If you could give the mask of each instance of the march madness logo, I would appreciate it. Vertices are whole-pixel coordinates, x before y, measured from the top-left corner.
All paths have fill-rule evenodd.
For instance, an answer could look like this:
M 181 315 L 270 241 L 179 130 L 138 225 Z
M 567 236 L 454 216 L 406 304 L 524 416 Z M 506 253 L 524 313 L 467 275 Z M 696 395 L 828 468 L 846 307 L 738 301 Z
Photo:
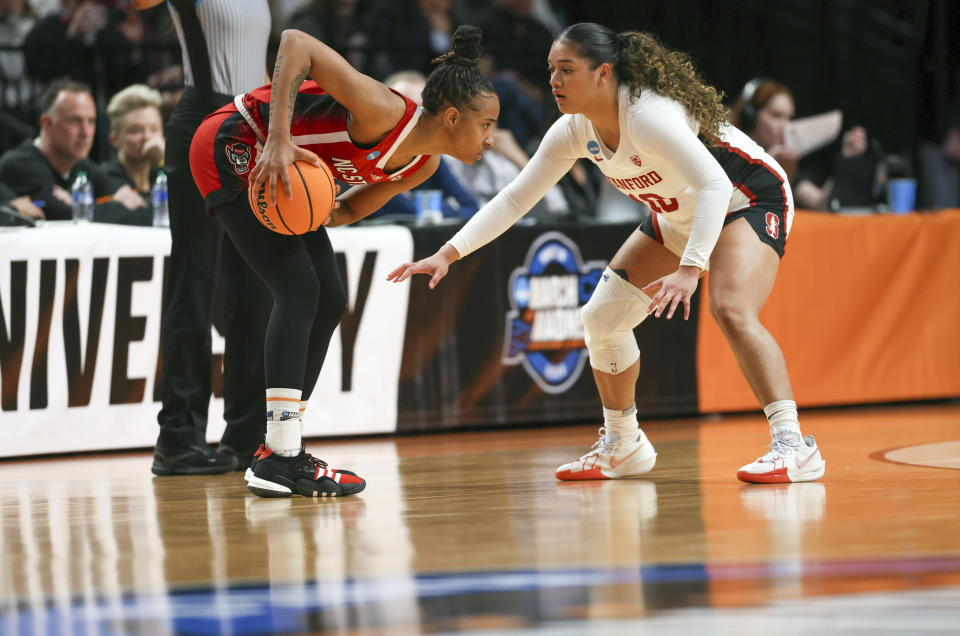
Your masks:
M 577 245 L 560 232 L 549 232 L 537 238 L 528 251 L 524 265 L 512 271 L 507 292 L 512 309 L 507 313 L 503 363 L 509 365 L 521 364 L 542 390 L 554 394 L 564 392 L 577 381 L 588 357 L 579 310 L 591 296 L 606 265 L 603 260 L 583 263 Z

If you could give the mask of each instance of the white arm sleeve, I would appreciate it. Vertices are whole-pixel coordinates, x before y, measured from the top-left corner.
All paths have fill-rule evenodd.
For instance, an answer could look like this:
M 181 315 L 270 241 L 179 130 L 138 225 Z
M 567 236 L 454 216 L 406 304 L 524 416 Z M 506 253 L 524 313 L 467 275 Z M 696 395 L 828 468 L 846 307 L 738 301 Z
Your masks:
M 561 117 L 548 131 L 534 155 L 513 181 L 484 206 L 447 242 L 457 250 L 461 258 L 492 241 L 508 229 L 534 206 L 563 176 L 572 166 L 577 158 L 570 142 L 570 135 L 565 117 Z
M 667 159 L 675 170 L 698 192 L 689 238 L 680 261 L 680 265 L 692 265 L 705 269 L 720 234 L 733 190 L 733 186 L 723 169 L 688 125 L 682 110 L 665 100 L 648 104 L 639 112 L 632 112 L 628 119 L 629 131 L 637 147 Z

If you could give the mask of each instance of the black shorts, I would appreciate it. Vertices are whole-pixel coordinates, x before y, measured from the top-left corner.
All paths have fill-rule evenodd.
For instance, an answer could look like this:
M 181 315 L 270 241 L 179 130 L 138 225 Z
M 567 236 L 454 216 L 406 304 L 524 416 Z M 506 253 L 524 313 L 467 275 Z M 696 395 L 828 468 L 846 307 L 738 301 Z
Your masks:
M 738 218 L 745 218 L 761 241 L 773 248 L 781 259 L 784 255 L 786 239 L 786 233 L 783 219 L 785 215 L 778 212 L 776 208 L 772 210 L 759 207 L 751 207 L 728 213 L 724 221 L 724 227 Z M 643 233 L 662 244 L 664 243 L 660 226 L 660 220 L 657 214 L 645 209 L 644 214 L 638 227 Z

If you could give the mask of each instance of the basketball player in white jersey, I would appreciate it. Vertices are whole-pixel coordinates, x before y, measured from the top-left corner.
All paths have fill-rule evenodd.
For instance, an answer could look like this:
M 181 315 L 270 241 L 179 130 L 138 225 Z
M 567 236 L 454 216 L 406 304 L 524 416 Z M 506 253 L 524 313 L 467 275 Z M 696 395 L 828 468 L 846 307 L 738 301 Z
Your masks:
M 585 455 L 556 469 L 558 480 L 634 478 L 653 469 L 657 453 L 638 425 L 634 394 L 639 371 L 639 351 L 632 329 L 650 315 L 670 319 L 682 305 L 684 319 L 689 318 L 691 296 L 709 266 L 709 306 L 769 421 L 772 440 L 768 453 L 737 471 L 739 480 L 761 483 L 810 481 L 822 477 L 826 465 L 812 436 L 802 436 L 785 362 L 777 343 L 759 321 L 759 313 L 771 291 L 794 213 L 792 195 L 784 170 L 752 140 L 725 121 L 726 112 L 715 89 L 702 83 L 687 55 L 665 49 L 652 35 L 636 32 L 618 33 L 597 24 L 579 23 L 565 29 L 554 42 L 548 57 L 552 93 L 563 116 L 550 128 L 532 160 L 509 186 L 479 211 L 449 242 L 430 258 L 395 269 L 388 278 L 399 283 L 417 272 L 431 275 L 430 289 L 445 275 L 450 264 L 498 237 L 525 213 L 582 157 L 590 159 L 620 192 L 647 205 L 652 212 L 615 254 L 582 314 L 586 343 L 603 407 L 604 423 L 600 438 Z

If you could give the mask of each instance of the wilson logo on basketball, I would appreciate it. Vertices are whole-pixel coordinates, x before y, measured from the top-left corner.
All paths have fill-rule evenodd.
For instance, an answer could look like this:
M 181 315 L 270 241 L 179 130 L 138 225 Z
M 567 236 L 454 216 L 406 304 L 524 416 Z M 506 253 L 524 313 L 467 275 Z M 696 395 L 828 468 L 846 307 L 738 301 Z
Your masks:
M 275 203 L 271 204 L 264 183 L 255 193 L 252 181 L 248 187 L 248 202 L 257 219 L 267 228 L 280 234 L 291 235 L 301 235 L 319 228 L 331 214 L 335 201 L 336 188 L 333 175 L 326 165 L 315 158 L 313 161 L 297 160 L 288 167 L 289 195 L 284 187 L 278 185 Z
M 267 212 L 268 210 L 268 202 L 266 198 L 266 189 L 264 186 L 259 192 L 256 199 L 256 211 L 261 222 L 274 231 L 279 231 L 270 218 Z

